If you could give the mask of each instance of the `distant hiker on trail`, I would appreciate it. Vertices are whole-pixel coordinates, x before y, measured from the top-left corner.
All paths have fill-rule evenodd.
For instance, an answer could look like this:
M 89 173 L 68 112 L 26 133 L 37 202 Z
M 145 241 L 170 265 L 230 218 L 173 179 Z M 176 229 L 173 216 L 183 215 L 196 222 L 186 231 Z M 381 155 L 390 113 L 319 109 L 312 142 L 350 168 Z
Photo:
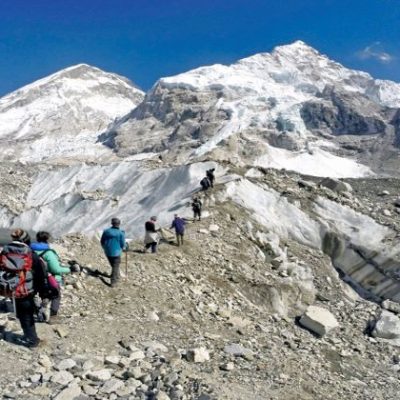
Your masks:
M 159 235 L 160 229 L 156 224 L 157 218 L 156 216 L 152 216 L 149 221 L 148 220 L 145 224 L 145 236 L 144 240 L 145 248 L 144 252 L 146 252 L 150 247 L 152 253 L 156 253 L 157 251 L 157 247 L 160 237 Z
M 195 197 L 193 200 L 192 204 L 192 208 L 194 215 L 194 219 L 195 221 L 197 216 L 199 221 L 201 220 L 201 217 L 202 203 L 198 197 Z
M 176 238 L 177 244 L 178 246 L 183 245 L 183 241 L 185 229 L 185 224 L 186 224 L 185 220 L 179 217 L 178 214 L 175 214 L 170 229 L 175 228 Z
M 37 335 L 34 318 L 35 310 L 35 306 L 34 297 L 36 293 L 42 294 L 44 287 L 45 277 L 41 262 L 38 256 L 33 252 L 29 246 L 31 242 L 29 234 L 22 229 L 18 228 L 11 232 L 12 242 L 5 246 L 1 252 L 0 261 L 0 294 L 13 299 L 15 312 L 24 334 L 24 345 L 31 348 L 37 347 L 41 341 Z
M 209 177 L 204 177 L 200 182 L 200 184 L 202 188 L 203 191 L 205 192 L 210 188 L 211 184 L 209 179 L 207 178 Z
M 45 320 L 50 324 L 58 323 L 58 313 L 61 302 L 61 288 L 63 284 L 63 275 L 72 273 L 70 267 L 66 267 L 61 265 L 59 256 L 55 250 L 50 248 L 49 241 L 51 234 L 45 231 L 39 231 L 36 235 L 37 242 L 31 244 L 31 249 L 47 263 L 47 269 L 50 274 L 54 276 L 58 283 L 59 287 L 58 296 L 50 301 L 48 299 L 44 299 L 42 304 L 45 314 L 44 313 Z M 47 309 L 50 303 L 50 312 L 48 316 Z
M 210 169 L 206 171 L 206 175 L 210 183 L 211 188 L 215 187 L 214 186 L 214 182 L 215 178 L 214 174 L 215 168 L 211 168 L 213 169 Z
M 117 218 L 111 218 L 111 227 L 104 230 L 101 239 L 101 244 L 112 269 L 110 286 L 114 288 L 120 278 L 120 271 L 121 255 L 122 251 L 126 249 L 127 245 L 125 239 L 125 232 L 120 229 L 120 220 Z

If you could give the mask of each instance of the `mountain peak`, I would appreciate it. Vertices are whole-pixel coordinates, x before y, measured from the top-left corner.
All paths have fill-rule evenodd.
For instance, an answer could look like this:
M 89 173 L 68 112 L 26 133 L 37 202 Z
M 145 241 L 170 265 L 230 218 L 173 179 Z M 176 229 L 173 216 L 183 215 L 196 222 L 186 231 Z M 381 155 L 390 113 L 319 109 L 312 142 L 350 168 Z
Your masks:
M 300 40 L 297 40 L 292 43 L 275 47 L 272 54 L 277 55 L 275 54 L 297 57 L 306 56 L 304 55 L 311 56 L 309 55 L 317 56 L 321 56 L 319 52 L 315 49 L 304 42 Z

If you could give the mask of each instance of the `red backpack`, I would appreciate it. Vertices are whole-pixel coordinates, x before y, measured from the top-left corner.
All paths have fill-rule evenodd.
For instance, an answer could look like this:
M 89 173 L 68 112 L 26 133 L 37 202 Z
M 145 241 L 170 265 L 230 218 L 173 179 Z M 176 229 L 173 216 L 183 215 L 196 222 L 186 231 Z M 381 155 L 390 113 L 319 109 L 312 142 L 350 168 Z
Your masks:
M 3 247 L 4 248 L 0 254 L 0 295 L 5 297 L 20 298 L 26 297 L 34 292 L 34 285 L 32 267 L 33 262 L 32 257 L 32 252 L 29 246 L 22 243 L 13 242 Z

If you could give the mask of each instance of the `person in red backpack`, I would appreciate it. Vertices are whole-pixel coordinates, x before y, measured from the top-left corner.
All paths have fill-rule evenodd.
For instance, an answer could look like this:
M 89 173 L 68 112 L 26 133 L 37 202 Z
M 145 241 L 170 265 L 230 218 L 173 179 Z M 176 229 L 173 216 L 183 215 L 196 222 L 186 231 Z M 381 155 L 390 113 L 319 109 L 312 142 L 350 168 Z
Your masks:
M 2 266 L 6 264 L 6 260 L 20 259 L 26 264 L 26 268 L 24 268 L 22 273 L 19 273 L 19 283 L 13 294 L 13 298 L 15 301 L 15 309 L 16 315 L 19 321 L 24 334 L 24 344 L 28 347 L 34 348 L 38 346 L 40 342 L 36 332 L 34 317 L 35 309 L 34 297 L 36 293 L 42 293 L 45 278 L 42 266 L 39 258 L 30 248 L 31 239 L 28 233 L 22 229 L 18 228 L 11 232 L 12 242 L 5 246 L 1 252 Z
M 36 235 L 37 242 L 32 243 L 30 247 L 33 251 L 47 263 L 48 272 L 56 278 L 59 288 L 58 296 L 50 301 L 50 315 L 45 317 L 49 324 L 54 324 L 58 322 L 58 313 L 61 302 L 61 289 L 63 282 L 62 276 L 71 273 L 71 269 L 61 265 L 59 257 L 56 251 L 50 248 L 49 242 L 51 235 L 45 231 L 39 231 Z M 44 308 L 46 309 L 49 302 L 46 298 L 43 303 Z

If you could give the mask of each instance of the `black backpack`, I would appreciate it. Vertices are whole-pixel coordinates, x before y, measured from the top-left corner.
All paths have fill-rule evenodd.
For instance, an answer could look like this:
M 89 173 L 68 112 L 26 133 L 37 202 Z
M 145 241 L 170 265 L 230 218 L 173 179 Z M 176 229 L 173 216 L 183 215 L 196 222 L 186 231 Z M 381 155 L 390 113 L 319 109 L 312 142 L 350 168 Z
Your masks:
M 44 299 L 48 299 L 52 300 L 58 297 L 60 292 L 60 287 L 58 282 L 54 276 L 50 273 L 48 269 L 48 265 L 46 261 L 43 257 L 46 252 L 51 251 L 55 253 L 55 251 L 51 249 L 47 249 L 38 254 L 44 278 L 44 282 L 40 292 L 40 297 Z

